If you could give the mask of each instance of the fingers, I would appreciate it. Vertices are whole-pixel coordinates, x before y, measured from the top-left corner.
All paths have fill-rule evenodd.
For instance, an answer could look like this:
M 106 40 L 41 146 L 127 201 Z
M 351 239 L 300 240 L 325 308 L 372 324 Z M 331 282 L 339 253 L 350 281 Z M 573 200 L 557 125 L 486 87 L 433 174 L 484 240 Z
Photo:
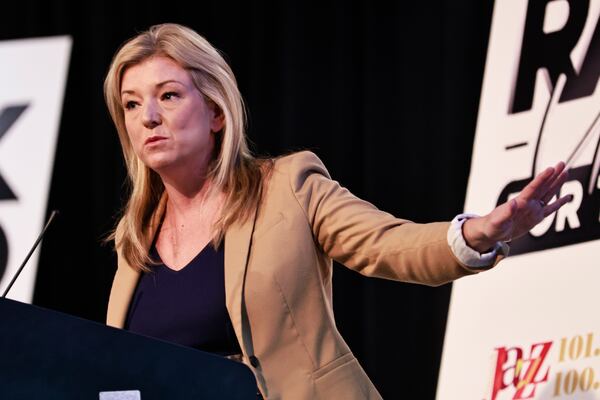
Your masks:
M 546 217 L 556 211 L 565 204 L 573 200 L 573 195 L 568 195 L 562 197 L 548 205 L 544 208 L 543 213 L 544 217 Z
M 539 174 L 522 190 L 521 195 L 526 202 L 531 199 L 540 198 L 546 192 L 550 184 L 548 183 L 553 176 L 556 169 L 549 167 Z
M 541 199 L 546 203 L 557 193 L 561 186 L 568 177 L 568 173 L 565 169 L 565 163 L 561 161 L 554 167 L 549 167 L 536 176 L 523 190 L 521 194 L 526 201 L 533 199 Z
M 566 170 L 559 173 L 552 183 L 546 194 L 542 197 L 542 201 L 547 204 L 554 196 L 558 194 L 563 183 L 568 179 L 569 174 Z
M 554 172 L 552 176 L 550 177 L 549 182 L 554 182 L 560 175 L 565 169 L 566 166 L 564 162 L 560 161 L 562 162 L 557 163 L 557 164 L 554 168 Z

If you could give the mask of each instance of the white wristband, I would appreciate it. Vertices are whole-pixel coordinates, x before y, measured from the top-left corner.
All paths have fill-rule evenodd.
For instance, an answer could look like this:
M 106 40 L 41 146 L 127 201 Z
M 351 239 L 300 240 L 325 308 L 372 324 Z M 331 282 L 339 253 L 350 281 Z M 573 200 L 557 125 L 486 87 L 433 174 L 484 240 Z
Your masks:
M 498 255 L 508 256 L 510 248 L 506 242 L 497 242 L 491 251 L 486 253 L 482 254 L 468 246 L 464 238 L 462 230 L 462 226 L 467 219 L 477 217 L 477 215 L 465 213 L 457 215 L 451 222 L 450 228 L 448 229 L 447 238 L 448 243 L 457 259 L 466 266 L 474 268 L 480 268 L 489 267 L 493 265 Z

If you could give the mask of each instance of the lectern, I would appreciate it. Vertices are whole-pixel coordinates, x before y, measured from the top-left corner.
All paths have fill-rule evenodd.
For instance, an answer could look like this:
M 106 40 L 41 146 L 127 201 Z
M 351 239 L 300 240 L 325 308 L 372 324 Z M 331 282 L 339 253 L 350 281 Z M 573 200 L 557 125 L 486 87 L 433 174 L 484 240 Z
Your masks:
M 139 391 L 142 400 L 213 399 L 256 399 L 256 383 L 252 372 L 243 364 L 214 355 L 181 346 L 135 334 L 76 317 L 7 299 L 0 299 L 0 398 L 7 400 L 19 399 L 70 400 L 99 399 L 99 392 Z

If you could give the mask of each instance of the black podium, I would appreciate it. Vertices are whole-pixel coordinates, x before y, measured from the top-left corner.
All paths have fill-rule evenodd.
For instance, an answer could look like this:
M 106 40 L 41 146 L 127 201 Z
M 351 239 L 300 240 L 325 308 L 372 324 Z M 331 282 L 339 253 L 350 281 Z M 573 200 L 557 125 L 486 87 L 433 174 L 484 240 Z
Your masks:
M 196 350 L 138 335 L 72 316 L 7 299 L 0 299 L 0 399 L 7 400 L 19 399 L 70 400 L 99 399 L 99 392 L 139 391 L 141 400 L 214 399 L 256 399 L 256 383 L 252 372 L 243 364 Z

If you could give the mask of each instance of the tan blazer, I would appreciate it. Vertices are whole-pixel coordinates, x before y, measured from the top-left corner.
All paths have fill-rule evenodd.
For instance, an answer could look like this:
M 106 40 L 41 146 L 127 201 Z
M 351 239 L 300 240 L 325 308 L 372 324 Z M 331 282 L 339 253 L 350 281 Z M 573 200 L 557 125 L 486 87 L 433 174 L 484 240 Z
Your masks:
M 336 328 L 332 307 L 332 259 L 364 275 L 429 285 L 439 285 L 475 272 L 457 262 L 446 241 L 448 223 L 415 224 L 395 217 L 356 197 L 331 179 L 323 164 L 312 152 L 301 152 L 276 160 L 257 213 L 247 222 L 229 229 L 225 236 L 225 279 L 226 305 L 244 356 L 244 361 L 255 373 L 260 390 L 266 399 L 377 399 L 381 398 Z M 114 279 L 108 307 L 107 325 L 123 327 L 130 300 L 140 276 L 119 257 L 118 269 Z

